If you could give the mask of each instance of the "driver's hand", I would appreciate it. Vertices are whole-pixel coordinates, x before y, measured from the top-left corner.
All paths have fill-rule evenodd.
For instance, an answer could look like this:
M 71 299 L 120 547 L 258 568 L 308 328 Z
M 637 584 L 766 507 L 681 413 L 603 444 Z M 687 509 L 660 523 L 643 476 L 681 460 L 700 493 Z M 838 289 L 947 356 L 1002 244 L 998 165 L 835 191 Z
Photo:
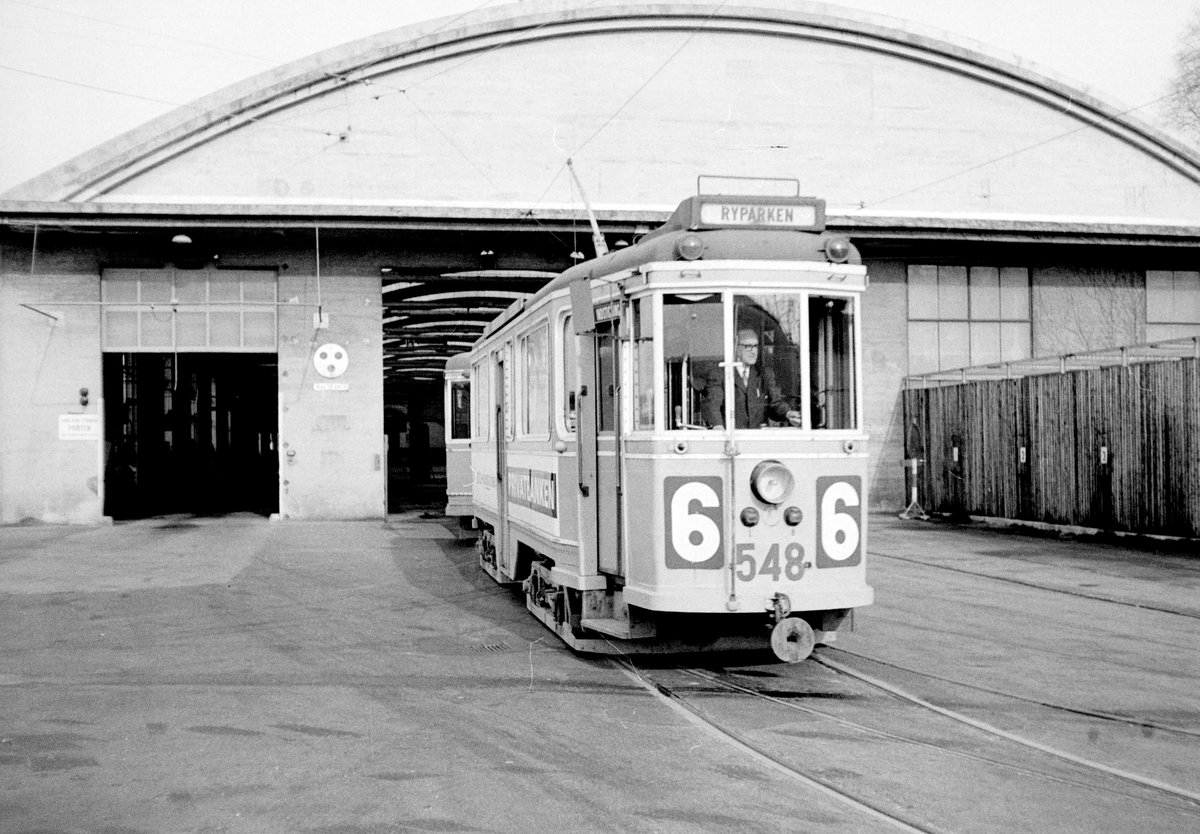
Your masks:
M 793 410 L 786 413 L 786 417 L 790 425 L 797 427 L 802 426 L 802 421 L 801 412 Z

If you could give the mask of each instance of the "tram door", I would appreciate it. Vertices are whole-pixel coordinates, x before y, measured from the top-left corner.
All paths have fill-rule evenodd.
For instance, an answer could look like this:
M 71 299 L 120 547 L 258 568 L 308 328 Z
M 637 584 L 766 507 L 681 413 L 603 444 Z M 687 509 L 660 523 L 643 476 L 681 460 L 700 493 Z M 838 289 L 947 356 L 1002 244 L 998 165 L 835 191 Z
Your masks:
M 597 550 L 599 572 L 621 576 L 623 573 L 622 552 L 622 489 L 618 451 L 620 432 L 619 418 L 620 382 L 619 343 L 617 337 L 617 322 L 597 322 L 595 360 L 596 365 L 597 415 L 596 468 Z
M 494 424 L 493 428 L 496 441 L 496 463 L 497 499 L 499 523 L 495 532 L 495 543 L 498 567 L 507 575 L 510 571 L 512 556 L 507 545 L 508 534 L 507 447 L 512 438 L 511 399 L 512 368 L 507 355 L 507 346 L 493 354 L 493 366 L 494 370 L 493 389 L 496 393 Z

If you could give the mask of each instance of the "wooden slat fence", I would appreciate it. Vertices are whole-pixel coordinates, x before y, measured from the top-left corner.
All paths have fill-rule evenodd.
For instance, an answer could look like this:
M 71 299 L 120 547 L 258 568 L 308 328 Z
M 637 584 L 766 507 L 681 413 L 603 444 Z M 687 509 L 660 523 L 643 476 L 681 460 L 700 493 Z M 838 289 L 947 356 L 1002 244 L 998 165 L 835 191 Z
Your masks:
M 918 475 L 919 501 L 926 511 L 999 517 L 1113 530 L 1200 538 L 1200 360 L 1191 358 L 933 387 L 905 390 L 906 456 L 923 460 Z

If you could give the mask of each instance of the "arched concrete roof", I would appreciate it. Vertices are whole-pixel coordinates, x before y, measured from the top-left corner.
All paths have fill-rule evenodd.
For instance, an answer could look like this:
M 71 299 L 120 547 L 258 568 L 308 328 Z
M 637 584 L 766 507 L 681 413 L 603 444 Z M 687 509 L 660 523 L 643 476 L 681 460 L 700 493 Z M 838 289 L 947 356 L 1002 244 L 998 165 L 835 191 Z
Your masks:
M 564 165 L 570 155 L 596 207 L 668 209 L 694 191 L 697 173 L 794 177 L 837 210 L 875 214 L 1095 218 L 1189 222 L 1200 213 L 1200 156 L 1089 93 L 973 47 L 819 4 L 626 3 L 603 1 L 520 3 L 394 30 L 283 66 L 172 112 L 7 192 L 5 199 L 130 204 L 365 205 L 483 207 L 517 210 L 578 204 Z

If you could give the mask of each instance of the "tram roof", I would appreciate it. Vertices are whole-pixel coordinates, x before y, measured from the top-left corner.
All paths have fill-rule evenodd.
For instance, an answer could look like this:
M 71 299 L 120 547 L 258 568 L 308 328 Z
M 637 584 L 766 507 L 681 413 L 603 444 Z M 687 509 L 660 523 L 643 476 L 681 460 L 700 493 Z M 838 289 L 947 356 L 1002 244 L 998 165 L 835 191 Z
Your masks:
M 662 262 L 700 263 L 680 259 L 678 244 L 686 236 L 698 236 L 704 242 L 704 260 L 771 260 L 828 261 L 823 244 L 830 237 L 843 235 L 825 232 L 825 201 L 811 197 L 782 198 L 751 195 L 710 195 L 700 194 L 684 199 L 664 224 L 644 235 L 638 242 L 568 268 L 528 299 L 517 300 L 485 327 L 483 337 L 505 328 L 521 311 L 578 281 L 587 281 L 632 270 L 644 264 Z M 791 208 L 807 210 L 800 219 L 778 220 L 750 216 L 725 225 L 706 217 L 704 207 L 714 205 L 741 207 L 773 207 L 780 210 Z M 852 246 L 850 263 L 862 263 Z

